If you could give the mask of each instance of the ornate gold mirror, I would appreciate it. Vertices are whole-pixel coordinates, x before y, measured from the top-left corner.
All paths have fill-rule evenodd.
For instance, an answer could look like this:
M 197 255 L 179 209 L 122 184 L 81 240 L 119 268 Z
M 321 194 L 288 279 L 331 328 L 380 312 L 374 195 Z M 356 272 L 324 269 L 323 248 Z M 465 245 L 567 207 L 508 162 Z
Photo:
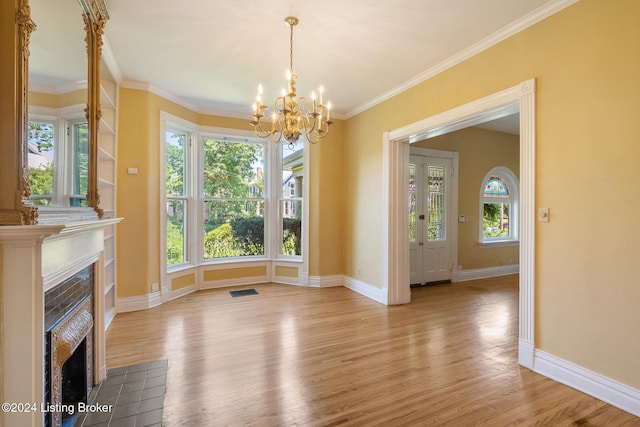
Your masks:
M 102 217 L 97 185 L 97 142 L 100 117 L 100 69 L 103 29 L 108 16 L 104 0 L 10 0 L 15 8 L 14 40 L 17 54 L 13 63 L 0 71 L 14 74 L 16 89 L 13 93 L 16 116 L 14 123 L 15 146 L 1 146 L 0 152 L 3 156 L 3 182 L 0 186 L 0 225 L 29 224 L 52 221 L 47 214 L 59 221 L 73 220 L 79 213 L 81 218 Z M 7 106 L 11 100 L 7 96 L 1 105 Z M 3 133 L 4 138 L 10 136 L 9 131 Z

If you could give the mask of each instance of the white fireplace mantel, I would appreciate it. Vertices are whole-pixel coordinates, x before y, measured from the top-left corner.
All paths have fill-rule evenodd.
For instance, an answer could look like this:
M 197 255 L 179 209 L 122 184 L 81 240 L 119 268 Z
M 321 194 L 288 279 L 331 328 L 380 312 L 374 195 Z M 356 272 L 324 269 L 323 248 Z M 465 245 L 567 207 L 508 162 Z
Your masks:
M 39 408 L 44 399 L 44 292 L 88 265 L 96 262 L 94 292 L 95 320 L 94 335 L 94 377 L 96 383 L 104 378 L 106 370 L 104 323 L 104 227 L 121 221 L 117 219 L 75 221 L 64 224 L 50 224 L 0 227 L 0 339 L 1 353 L 0 377 L 1 387 L 0 401 L 10 403 L 33 403 Z M 0 412 L 0 425 L 11 426 L 42 426 L 45 415 L 38 410 L 34 412 Z

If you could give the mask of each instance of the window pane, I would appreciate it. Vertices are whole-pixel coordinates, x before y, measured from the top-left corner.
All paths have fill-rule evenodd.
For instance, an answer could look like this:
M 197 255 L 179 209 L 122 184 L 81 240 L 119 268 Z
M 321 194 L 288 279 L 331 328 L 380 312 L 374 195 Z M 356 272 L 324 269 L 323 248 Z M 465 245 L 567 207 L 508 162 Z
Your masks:
M 72 188 L 72 194 L 70 201 L 70 206 L 86 206 L 86 196 L 88 189 L 88 127 L 87 123 L 77 123 L 73 125 L 73 165 Z
M 484 203 L 483 208 L 483 238 L 505 238 L 510 236 L 509 229 L 509 223 L 510 205 L 501 203 Z
M 302 201 L 284 200 L 281 205 L 282 219 L 282 246 L 279 253 L 286 255 L 296 255 L 300 256 L 302 253 L 301 246 Z
M 428 200 L 429 206 L 428 225 L 428 240 L 432 241 L 445 239 L 445 187 L 444 183 L 445 175 L 445 166 L 428 166 Z
M 203 141 L 203 183 L 205 197 L 226 198 L 264 198 L 264 162 L 263 145 L 259 144 L 242 142 L 221 141 L 205 137 Z
M 416 164 L 410 164 L 409 167 L 409 240 L 413 243 L 416 239 Z
M 492 176 L 486 183 L 484 191 L 484 197 L 509 197 L 509 191 L 508 187 L 504 181 L 500 177 Z
M 260 200 L 228 201 L 205 201 L 204 206 L 204 225 L 205 229 L 204 246 L 204 258 L 209 259 L 229 257 L 264 255 L 264 202 Z
M 187 240 L 185 234 L 186 201 L 182 200 L 167 200 L 166 213 L 167 217 L 166 222 L 166 235 L 167 265 L 173 265 L 188 261 L 186 246 Z
M 28 163 L 31 187 L 31 199 L 35 205 L 50 205 L 53 191 L 54 165 L 54 141 L 55 129 L 53 123 L 41 122 L 29 122 L 28 137 Z
M 167 131 L 165 136 L 166 144 L 166 192 L 167 196 L 181 196 L 185 195 L 184 183 L 185 163 L 185 156 L 186 152 L 185 148 L 186 138 L 186 134 L 177 133 L 172 131 Z
M 303 175 L 304 157 L 303 144 L 294 145 L 292 150 L 289 146 L 282 144 L 280 150 L 282 161 L 282 198 L 290 198 L 295 197 L 299 198 L 303 196 Z

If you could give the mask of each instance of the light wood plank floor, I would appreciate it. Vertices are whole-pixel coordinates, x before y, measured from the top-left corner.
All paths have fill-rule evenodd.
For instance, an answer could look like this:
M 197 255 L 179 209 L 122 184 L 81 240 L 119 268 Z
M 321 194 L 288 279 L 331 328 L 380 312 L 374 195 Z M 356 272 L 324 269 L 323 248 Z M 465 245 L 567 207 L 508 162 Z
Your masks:
M 118 314 L 107 333 L 107 363 L 109 368 L 160 359 L 169 359 L 163 426 L 335 426 L 339 425 L 430 426 L 498 426 L 521 425 L 554 426 L 640 426 L 640 419 L 603 402 L 541 376 L 517 365 L 518 276 L 413 289 L 411 305 L 385 307 L 343 287 L 316 289 L 274 284 L 256 285 L 259 295 L 231 298 L 227 289 L 201 291 L 146 311 Z

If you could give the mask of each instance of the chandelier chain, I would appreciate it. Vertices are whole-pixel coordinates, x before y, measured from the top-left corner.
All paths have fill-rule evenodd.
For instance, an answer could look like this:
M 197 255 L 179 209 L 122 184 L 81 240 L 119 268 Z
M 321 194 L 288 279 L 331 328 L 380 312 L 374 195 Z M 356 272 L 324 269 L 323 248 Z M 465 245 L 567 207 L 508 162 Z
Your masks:
M 290 22 L 289 27 L 290 25 L 290 70 L 293 75 L 293 26 Z

